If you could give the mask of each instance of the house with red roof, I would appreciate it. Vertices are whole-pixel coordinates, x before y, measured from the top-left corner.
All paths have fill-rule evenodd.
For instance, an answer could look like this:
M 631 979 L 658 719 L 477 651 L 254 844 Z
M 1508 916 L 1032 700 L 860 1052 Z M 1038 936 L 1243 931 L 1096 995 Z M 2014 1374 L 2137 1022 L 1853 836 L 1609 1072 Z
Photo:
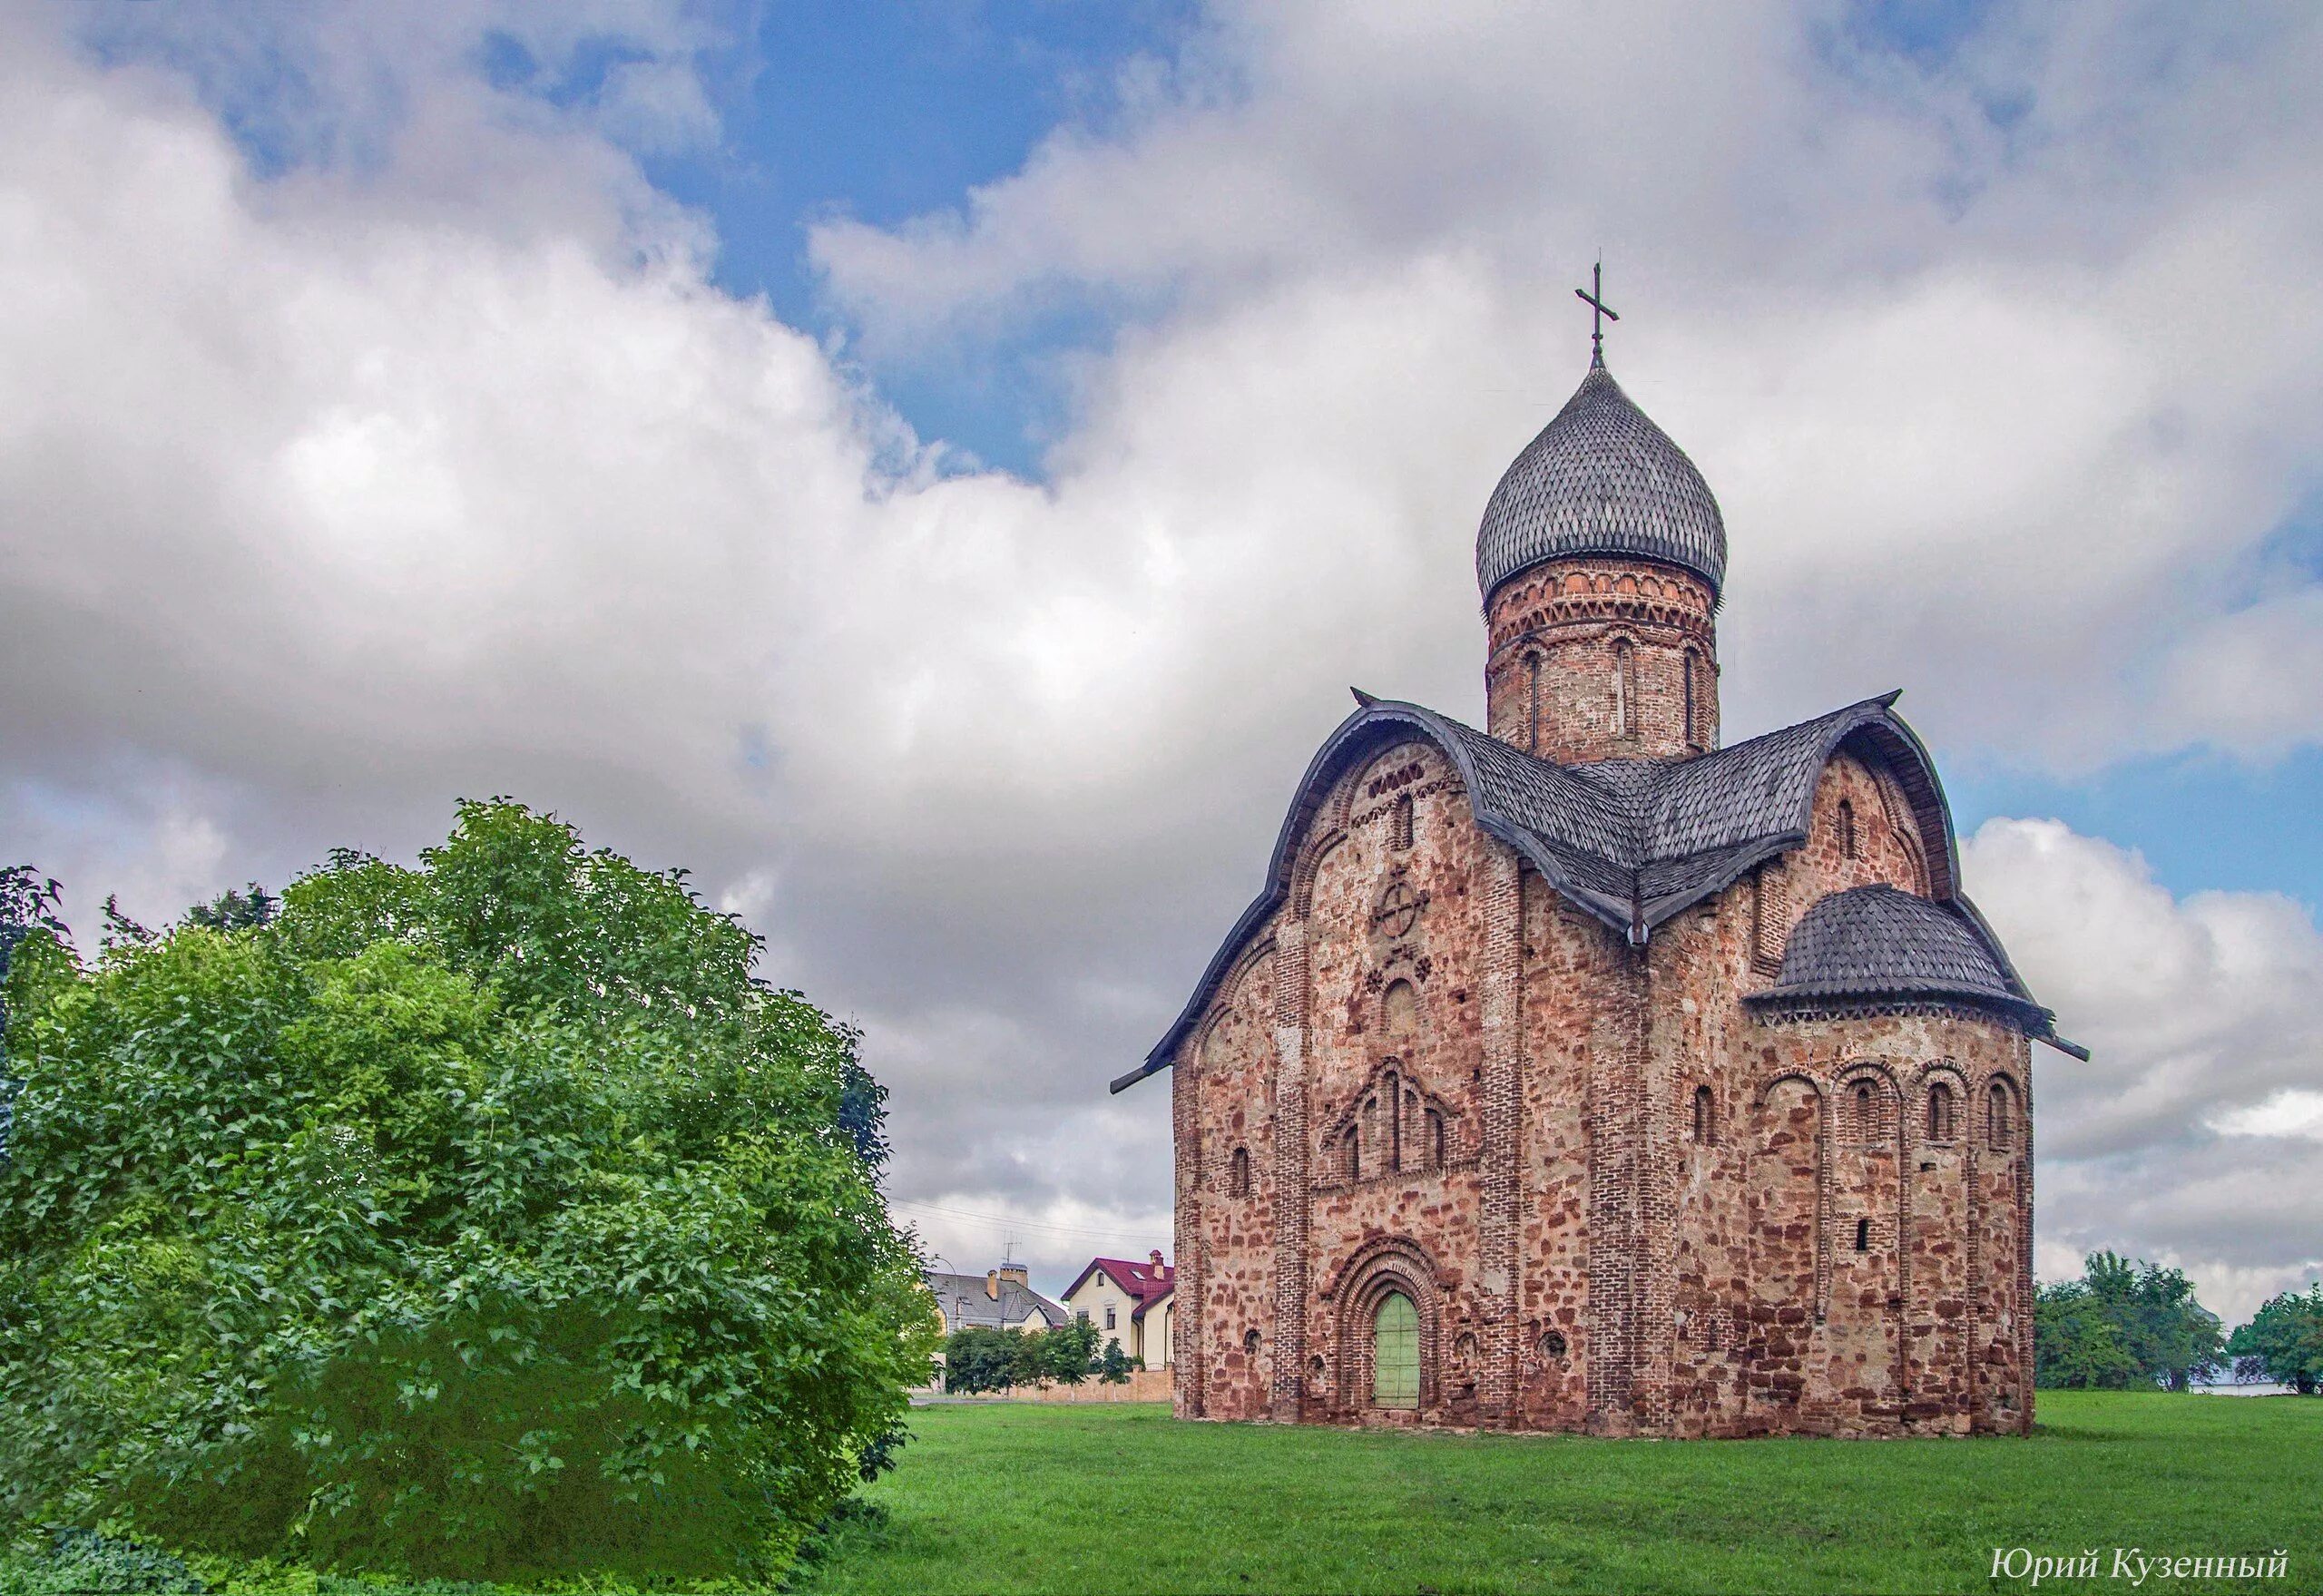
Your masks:
M 1163 1262 L 1163 1253 L 1154 1249 L 1144 1263 L 1108 1258 L 1093 1258 L 1060 1298 L 1069 1313 L 1095 1326 L 1101 1352 L 1108 1341 L 1119 1340 L 1124 1355 L 1143 1359 L 1144 1367 L 1157 1371 L 1171 1364 L 1171 1332 L 1174 1302 L 1175 1268 Z

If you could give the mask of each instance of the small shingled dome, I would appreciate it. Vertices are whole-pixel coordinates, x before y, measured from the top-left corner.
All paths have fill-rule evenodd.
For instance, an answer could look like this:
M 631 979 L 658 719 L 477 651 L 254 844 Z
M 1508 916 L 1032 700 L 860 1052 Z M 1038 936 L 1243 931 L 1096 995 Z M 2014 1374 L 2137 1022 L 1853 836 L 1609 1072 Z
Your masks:
M 1573 396 L 1506 470 L 1491 496 L 1479 530 L 1475 554 L 1479 586 L 1487 601 L 1503 583 L 1545 560 L 1576 554 L 1632 555 L 1660 561 L 1696 573 L 1710 583 L 1714 600 L 1722 588 L 1727 547 L 1721 515 L 1707 484 L 1691 460 L 1627 396 L 1604 367 L 1593 367 Z
M 1950 998 L 2046 1016 L 2014 984 L 1980 928 L 1955 908 L 1883 885 L 1855 887 L 1827 896 L 1813 905 L 1789 934 L 1776 984 L 1761 998 Z

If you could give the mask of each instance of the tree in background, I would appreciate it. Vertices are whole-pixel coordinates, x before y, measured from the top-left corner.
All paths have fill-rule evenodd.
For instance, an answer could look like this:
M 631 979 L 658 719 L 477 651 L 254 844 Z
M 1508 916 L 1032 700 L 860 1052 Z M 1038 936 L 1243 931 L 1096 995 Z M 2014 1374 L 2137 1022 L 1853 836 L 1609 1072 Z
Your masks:
M 56 880 L 44 876 L 27 864 L 0 867 L 0 1161 L 6 1158 L 15 1095 L 22 1081 L 9 1065 L 7 978 L 15 951 L 37 932 L 41 937 L 30 952 L 34 958 L 70 948 L 70 934 L 61 916 L 61 887 Z
M 2035 1329 L 2035 1385 L 2121 1389 L 2156 1385 L 2179 1392 L 2218 1370 L 2223 1341 L 2220 1321 L 2195 1299 L 2193 1286 L 2181 1270 L 2122 1258 L 2107 1249 L 2087 1256 L 2082 1279 L 2042 1288 L 2037 1295 Z
M 1119 1338 L 1108 1339 L 1099 1367 L 1099 1374 L 1103 1384 L 1122 1385 L 1128 1382 L 1132 1367 L 1132 1360 L 1124 1355 Z
M 2119 1324 L 2082 1279 L 2039 1287 L 2036 1298 L 2034 1383 L 2040 1387 L 2076 1389 L 2125 1389 L 2142 1382 L 2142 1373 Z
M 2308 1396 L 2323 1390 L 2323 1282 L 2317 1282 L 2305 1293 L 2283 1292 L 2261 1306 L 2250 1322 L 2236 1329 L 2225 1349 L 2235 1357 L 2238 1376 L 2246 1374 L 2279 1382 Z
M 1020 1332 L 970 1326 L 952 1331 L 944 1344 L 946 1392 L 952 1395 L 975 1395 L 1001 1392 L 1012 1388 L 1020 1362 L 1019 1345 L 1023 1338 Z
M 946 1392 L 956 1395 L 996 1393 L 1053 1382 L 1078 1385 L 1097 1369 L 1094 1349 L 1097 1331 L 1084 1320 L 1074 1319 L 1061 1327 L 1036 1331 L 972 1327 L 954 1330 L 944 1343 Z
M 5 985 L 7 1073 L 21 1082 L 0 1187 L 0 1535 L 31 1524 L 120 1527 L 165 1546 L 451 1577 L 767 1575 L 893 1445 L 933 1342 L 917 1263 L 878 1195 L 878 1097 L 866 1092 L 851 1033 L 750 974 L 758 939 L 698 903 L 679 875 L 649 873 L 513 802 L 464 803 L 453 836 L 410 870 L 344 851 L 267 907 L 234 893 L 165 933 L 123 937 L 87 965 L 16 876 Z
M 1048 1330 L 1043 1337 L 1046 1377 L 1072 1386 L 1083 1383 L 1097 1368 L 1096 1345 L 1099 1332 L 1088 1319 L 1075 1317 L 1063 1325 Z
M 279 910 L 280 900 L 255 883 L 249 883 L 247 892 L 229 889 L 206 904 L 194 906 L 187 911 L 186 923 L 221 931 L 253 929 L 270 923 Z

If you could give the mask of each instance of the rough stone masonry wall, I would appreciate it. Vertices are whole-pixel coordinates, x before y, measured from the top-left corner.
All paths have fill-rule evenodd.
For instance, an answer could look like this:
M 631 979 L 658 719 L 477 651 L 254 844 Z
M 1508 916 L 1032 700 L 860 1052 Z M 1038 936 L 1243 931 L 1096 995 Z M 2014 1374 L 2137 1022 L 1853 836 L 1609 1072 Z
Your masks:
M 1929 1083 L 1948 1082 L 1957 1127 L 1968 1124 L 1969 1097 L 1999 1072 L 2020 1094 L 2028 1082 L 2025 1038 L 1998 1020 L 1975 1011 L 1859 1012 L 1803 1021 L 1754 1016 L 1740 996 L 1769 985 L 1789 930 L 1822 895 L 1878 881 L 1925 893 L 1926 857 L 1917 823 L 1875 751 L 1849 747 L 1836 754 L 1819 780 L 1807 843 L 1657 932 L 1652 955 L 1655 1042 L 1648 1072 L 1673 1196 L 1670 1245 L 1648 1255 L 1671 1259 L 1667 1312 L 1652 1315 L 1664 1345 L 1642 1354 L 1642 1384 L 1664 1395 L 1640 1401 L 1641 1419 L 1677 1434 L 2014 1428 L 2030 1400 L 2015 1346 L 2029 1288 L 2029 1115 L 2021 1111 L 2015 1151 L 1995 1161 L 1962 1138 L 1923 1148 Z M 1970 1357 L 1966 1336 L 1944 1337 L 1973 1298 L 2009 1350 Z M 1853 1123 L 1856 1087 L 1873 1088 L 1873 1128 Z M 1696 1132 L 1693 1098 L 1703 1086 L 1711 1092 L 1701 1135 Z M 1988 1400 L 1965 1396 L 1973 1369 L 1981 1371 Z
M 1594 557 L 1548 563 L 1505 583 L 1494 593 L 1488 608 L 1487 730 L 1514 746 L 1563 763 L 1618 758 L 1668 759 L 1717 748 L 1720 729 L 1711 591 L 1699 576 L 1650 561 Z M 1622 644 L 1629 646 L 1629 670 L 1620 670 Z
M 1307 1304 L 1308 1413 L 1347 1418 L 1368 1409 L 1372 1383 L 1370 1315 L 1387 1290 L 1402 1290 L 1419 1310 L 1424 1356 L 1420 1419 L 1442 1421 L 1457 1406 L 1506 1400 L 1508 1250 L 1487 1256 L 1492 1151 L 1509 1129 L 1505 1102 L 1496 1117 L 1485 1033 L 1491 994 L 1484 948 L 1492 922 L 1495 844 L 1476 827 L 1449 761 L 1430 743 L 1412 740 L 1384 750 L 1351 772 L 1328 812 L 1338 819 L 1312 841 L 1314 864 L 1302 906 L 1309 963 L 1309 1214 Z
M 2014 1429 L 2030 1425 L 2030 1085 L 2024 1037 L 1990 1016 L 1959 1010 L 1754 1016 L 1742 995 L 1767 986 L 1789 927 L 1822 894 L 1877 880 L 1926 890 L 1917 825 L 1871 749 L 1844 749 L 1824 772 L 1806 845 L 1659 929 L 1642 958 L 1609 928 L 1574 910 L 1475 827 L 1454 773 L 1432 745 L 1414 740 L 1374 754 L 1336 784 L 1303 841 L 1289 903 L 1249 946 L 1178 1061 L 1178 1412 L 1187 1416 L 1466 1425 L 1686 1435 Z M 1370 1407 L 1369 1314 L 1389 1288 L 1407 1293 L 1422 1313 L 1423 1384 L 1416 1413 L 1383 1415 Z M 1951 1135 L 1929 1136 L 1929 1090 L 1952 1092 Z M 2011 1094 L 2007 1134 L 1990 1127 L 1993 1082 Z M 1872 1088 L 1868 1119 L 1854 1118 L 1857 1085 Z M 1698 1134 L 1694 1098 L 1710 1092 Z

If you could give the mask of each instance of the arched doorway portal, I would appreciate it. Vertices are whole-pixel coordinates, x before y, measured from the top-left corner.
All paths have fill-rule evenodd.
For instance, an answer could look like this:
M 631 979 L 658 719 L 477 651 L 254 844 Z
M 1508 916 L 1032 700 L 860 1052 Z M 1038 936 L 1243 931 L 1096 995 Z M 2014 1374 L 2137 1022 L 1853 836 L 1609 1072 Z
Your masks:
M 1414 1409 L 1418 1406 L 1420 1388 L 1420 1320 L 1413 1301 L 1400 1291 L 1390 1291 L 1381 1298 L 1374 1317 L 1374 1405 L 1383 1408 Z

